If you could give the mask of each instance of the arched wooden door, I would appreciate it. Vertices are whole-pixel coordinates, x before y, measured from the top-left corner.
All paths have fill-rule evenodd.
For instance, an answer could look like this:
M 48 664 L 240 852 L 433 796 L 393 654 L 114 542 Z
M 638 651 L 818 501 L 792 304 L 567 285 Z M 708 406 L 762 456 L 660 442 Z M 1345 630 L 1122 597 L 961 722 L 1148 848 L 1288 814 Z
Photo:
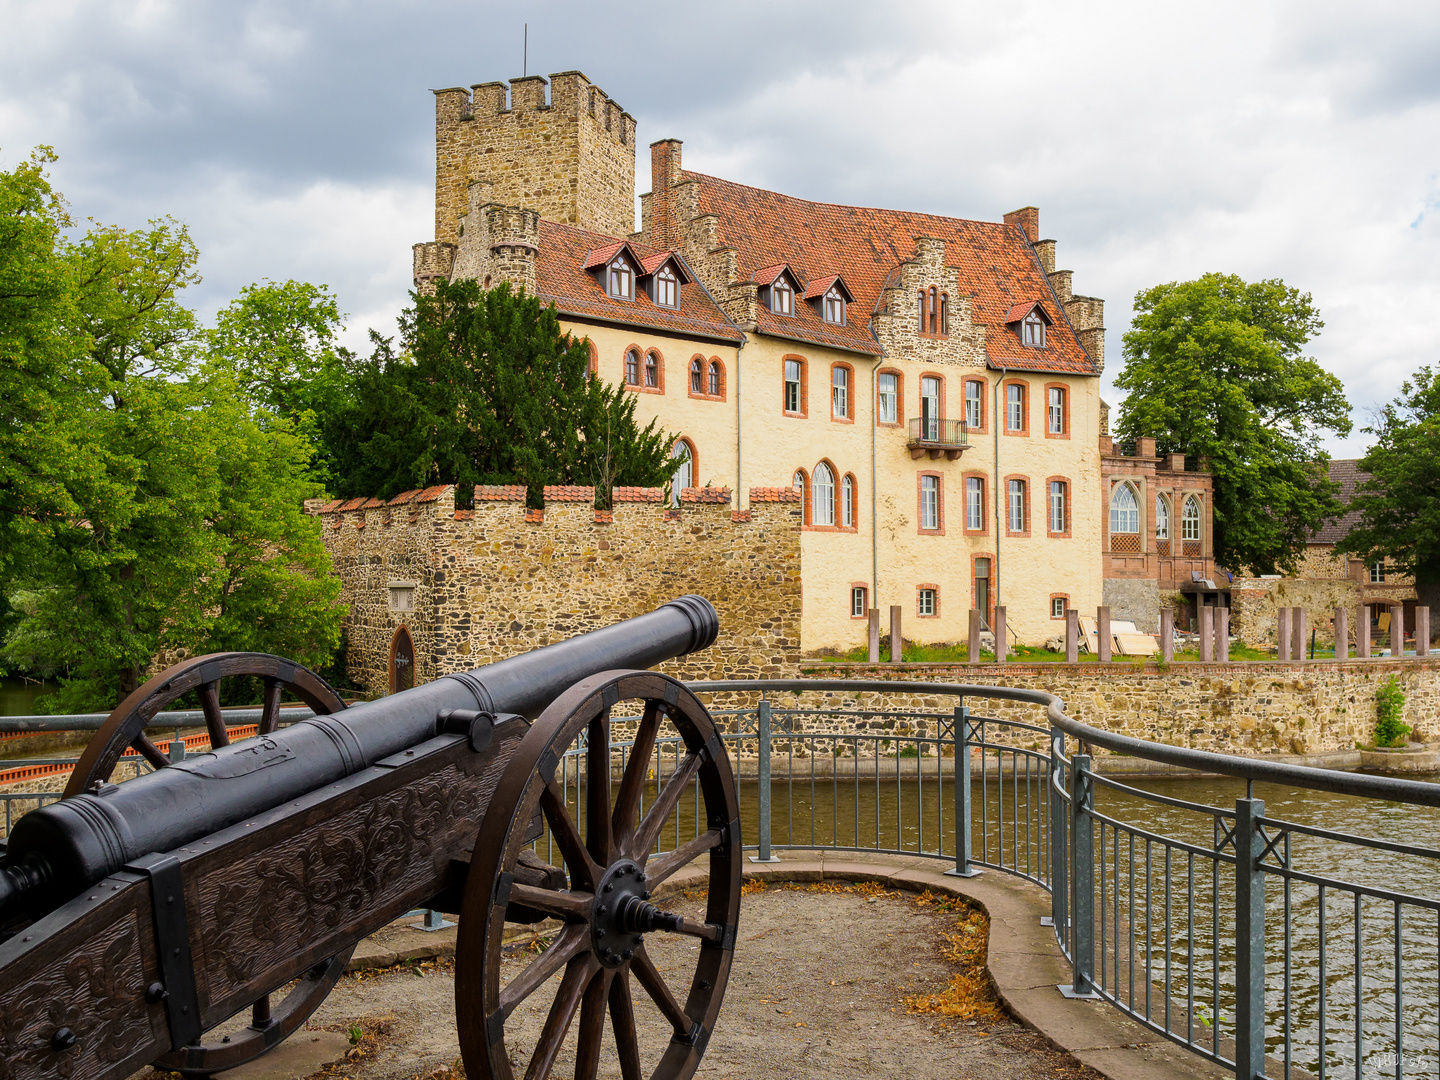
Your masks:
M 406 627 L 402 625 L 395 631 L 390 652 L 389 681 L 391 693 L 397 693 L 414 687 L 414 652 L 413 643 Z

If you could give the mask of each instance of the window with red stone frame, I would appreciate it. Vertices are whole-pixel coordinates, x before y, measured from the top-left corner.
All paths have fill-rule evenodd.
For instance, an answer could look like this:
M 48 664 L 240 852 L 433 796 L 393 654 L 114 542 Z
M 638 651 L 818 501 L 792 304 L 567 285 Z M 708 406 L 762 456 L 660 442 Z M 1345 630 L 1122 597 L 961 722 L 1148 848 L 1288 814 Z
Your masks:
M 852 619 L 863 620 L 868 620 L 869 603 L 868 599 L 869 591 L 868 582 L 850 582 L 849 592 L 850 614 Z
M 917 474 L 917 532 L 926 535 L 945 535 L 943 477 L 939 472 L 924 471 Z
M 810 504 L 811 492 L 811 481 L 807 471 L 802 467 L 796 470 L 793 476 L 792 485 L 799 494 L 802 511 L 802 525 L 808 527 L 811 523 L 811 508 Z
M 876 393 L 875 412 L 877 426 L 896 427 L 904 426 L 906 420 L 904 400 L 904 376 L 899 370 L 892 368 L 882 368 L 876 374 Z
M 706 369 L 706 396 L 712 400 L 725 401 L 727 396 L 726 370 L 723 361 L 717 357 L 711 357 Z
M 1071 525 L 1073 514 L 1071 503 L 1071 495 L 1072 485 L 1068 478 L 1063 476 L 1052 476 L 1046 478 L 1044 493 L 1047 535 L 1053 538 L 1069 538 L 1071 534 Z M 1063 528 L 1058 530 L 1054 527 L 1056 523 L 1055 485 L 1060 485 L 1059 493 L 1061 502 L 1059 514 Z
M 988 388 L 984 379 L 966 379 L 963 383 L 964 405 L 964 419 L 968 434 L 987 434 Z
M 1001 395 L 1003 411 L 1000 421 L 1003 425 L 1001 429 L 1002 433 L 1009 436 L 1028 436 L 1030 432 L 1029 425 L 1029 381 L 1016 379 L 1008 379 L 1003 382 Z M 1018 426 L 1012 426 L 1018 420 Z
M 987 475 L 979 472 L 968 472 L 962 475 L 963 494 L 964 532 L 970 535 L 983 535 L 987 533 L 989 516 L 988 509 Z M 978 498 L 978 528 L 975 524 L 977 496 Z
M 1065 384 L 1051 382 L 1044 385 L 1044 433 L 1047 438 L 1062 439 L 1070 439 L 1070 398 L 1069 387 Z M 1052 425 L 1058 411 L 1061 429 L 1057 432 L 1052 430 Z M 1058 393 L 1058 408 L 1054 397 Z
M 1070 606 L 1069 594 L 1051 593 L 1050 598 L 1050 619 L 1065 621 L 1066 613 Z M 1060 601 L 1057 614 L 1057 601 Z
M 1003 512 L 1006 535 L 1013 537 L 1028 537 L 1032 534 L 1031 493 L 1029 477 L 1022 474 L 1011 474 L 1004 477 L 1004 500 Z M 1016 529 L 1017 511 L 1020 527 Z
M 782 357 L 782 413 L 786 416 L 802 418 L 808 416 L 808 363 L 803 357 L 791 354 Z
M 845 423 L 853 423 L 855 414 L 855 372 L 853 366 L 844 362 L 836 362 L 831 365 L 831 419 L 836 422 Z
M 934 583 L 919 583 L 916 587 L 916 614 L 918 618 L 938 618 L 940 614 L 940 590 L 938 585 Z

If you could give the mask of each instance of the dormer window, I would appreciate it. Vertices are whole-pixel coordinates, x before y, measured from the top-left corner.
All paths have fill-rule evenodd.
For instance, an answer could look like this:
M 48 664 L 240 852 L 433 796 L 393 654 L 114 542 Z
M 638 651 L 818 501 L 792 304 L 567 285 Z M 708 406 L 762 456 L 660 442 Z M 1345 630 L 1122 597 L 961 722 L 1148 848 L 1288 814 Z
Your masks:
M 1035 347 L 1043 347 L 1045 343 L 1045 322 L 1033 311 L 1022 321 L 1021 328 L 1022 341 L 1025 345 Z
M 606 290 L 608 295 L 614 298 L 630 300 L 634 299 L 634 270 L 623 254 L 617 254 L 607 267 L 606 280 Z
M 769 289 L 770 310 L 774 313 L 788 316 L 793 314 L 794 292 L 783 274 L 776 278 Z
M 653 300 L 659 306 L 674 308 L 679 307 L 679 281 L 673 269 L 667 264 L 660 269 L 653 277 Z
M 844 297 L 837 287 L 833 286 L 823 295 L 823 317 L 825 322 L 836 325 L 845 325 L 845 301 Z

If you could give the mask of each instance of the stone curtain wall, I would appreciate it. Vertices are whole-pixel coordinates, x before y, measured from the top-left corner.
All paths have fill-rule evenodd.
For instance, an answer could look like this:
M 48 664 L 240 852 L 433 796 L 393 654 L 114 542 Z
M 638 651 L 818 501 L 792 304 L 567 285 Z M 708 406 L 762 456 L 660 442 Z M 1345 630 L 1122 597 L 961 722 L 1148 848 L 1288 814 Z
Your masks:
M 349 679 L 375 697 L 388 692 L 390 653 L 397 628 L 404 624 L 414 642 L 417 683 L 477 667 L 651 610 L 684 593 L 699 593 L 717 605 L 722 631 L 716 646 L 660 669 L 687 679 L 793 677 L 798 669 L 800 630 L 800 560 L 798 503 L 789 489 L 753 490 L 750 510 L 733 514 L 727 489 L 686 489 L 677 510 L 664 507 L 661 489 L 615 489 L 613 511 L 595 511 L 589 487 L 547 488 L 544 511 L 526 511 L 522 487 L 479 487 L 473 510 L 455 510 L 453 486 L 406 493 L 388 502 L 362 499 L 310 504 L 325 523 L 323 534 L 350 610 L 346 629 Z M 391 607 L 391 585 L 414 583 L 413 611 Z
M 1003 686 L 1052 692 L 1063 700 L 1068 715 L 1081 722 L 1135 738 L 1210 751 L 1250 756 L 1335 754 L 1373 740 L 1376 688 L 1394 674 L 1406 693 L 1404 720 L 1424 742 L 1440 741 L 1440 660 L 1382 660 L 1342 662 L 1175 664 L 1163 673 L 1154 663 L 957 665 L 880 665 L 806 664 L 801 677 L 911 680 Z M 872 706 L 899 709 L 951 709 L 955 701 L 940 695 L 806 693 L 793 702 L 804 707 Z M 972 710 L 990 716 L 1045 726 L 1044 711 L 1034 705 L 971 700 Z M 893 733 L 935 735 L 933 726 L 901 720 Z M 850 722 L 854 731 L 889 731 L 890 721 L 878 719 Z M 711 707 L 734 707 L 733 694 Z

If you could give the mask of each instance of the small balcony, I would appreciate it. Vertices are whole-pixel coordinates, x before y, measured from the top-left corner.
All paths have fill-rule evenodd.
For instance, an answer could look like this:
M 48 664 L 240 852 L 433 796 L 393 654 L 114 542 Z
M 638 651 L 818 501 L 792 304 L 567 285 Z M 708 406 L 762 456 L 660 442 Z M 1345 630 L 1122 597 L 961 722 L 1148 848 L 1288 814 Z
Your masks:
M 935 460 L 943 456 L 948 460 L 956 460 L 969 447 L 964 421 L 927 417 L 909 419 L 907 445 L 913 460 L 926 455 Z

